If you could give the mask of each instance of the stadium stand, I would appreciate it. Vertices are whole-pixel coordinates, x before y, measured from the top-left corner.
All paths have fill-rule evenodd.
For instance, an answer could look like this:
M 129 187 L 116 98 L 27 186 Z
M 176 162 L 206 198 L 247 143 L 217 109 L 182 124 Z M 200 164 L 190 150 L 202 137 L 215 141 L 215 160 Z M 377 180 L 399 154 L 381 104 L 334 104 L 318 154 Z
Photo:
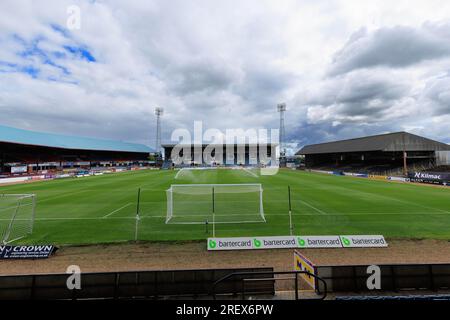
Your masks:
M 240 165 L 245 166 L 260 165 L 262 161 L 259 156 L 260 149 L 263 144 L 230 144 L 217 146 L 206 144 L 201 145 L 202 155 L 206 147 L 222 148 L 222 156 L 216 155 L 213 161 L 216 165 L 227 166 L 233 166 Z M 163 144 L 164 152 L 164 160 L 176 163 L 180 162 L 179 159 L 185 157 L 181 151 L 179 155 L 173 154 L 173 150 L 177 144 Z M 177 167 L 184 167 L 192 165 L 202 166 L 206 164 L 203 158 L 199 161 L 196 162 L 195 155 L 196 148 L 201 147 L 198 145 L 184 145 L 183 148 L 191 148 L 191 157 L 189 162 L 184 159 L 184 164 L 177 164 Z M 275 149 L 278 145 L 274 143 L 269 143 L 263 146 L 267 148 L 266 157 L 270 160 L 275 153 Z M 250 158 L 250 147 L 254 147 L 258 155 L 254 162 L 257 163 L 251 163 Z M 226 153 L 231 147 L 234 151 L 234 155 L 233 162 L 226 158 Z M 245 154 L 243 159 L 239 159 L 238 152 L 239 147 L 244 148 L 244 152 Z
M 373 174 L 391 175 L 400 174 L 406 174 L 406 170 L 417 171 L 424 171 L 433 169 L 442 164 L 438 160 L 437 152 L 446 152 L 450 151 L 450 145 L 405 132 L 392 133 L 358 138 L 310 145 L 304 147 L 295 154 L 299 156 L 305 156 L 305 162 L 306 168 L 322 170 L 343 171 Z
M 433 170 L 435 172 L 450 172 L 450 166 L 436 166 L 438 167 L 434 167 Z M 426 171 L 428 171 L 427 169 Z
M 145 145 L 116 141 L 64 135 L 31 131 L 4 126 L 0 126 L 0 172 L 3 176 L 35 173 L 41 171 L 58 170 L 73 168 L 111 167 L 118 166 L 141 165 L 148 165 L 149 154 L 154 151 Z

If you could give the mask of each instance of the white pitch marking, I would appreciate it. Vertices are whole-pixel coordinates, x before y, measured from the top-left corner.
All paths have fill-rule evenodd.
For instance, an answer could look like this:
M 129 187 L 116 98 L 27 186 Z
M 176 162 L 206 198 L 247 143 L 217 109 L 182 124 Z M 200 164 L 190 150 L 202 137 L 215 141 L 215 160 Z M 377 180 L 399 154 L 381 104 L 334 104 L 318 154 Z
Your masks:
M 47 217 L 49 218 L 43 217 L 45 218 L 36 218 L 33 220 L 38 221 L 51 221 L 56 220 L 54 221 L 61 220 L 101 220 L 105 218 L 101 217 L 52 217 Z M 118 220 L 123 219 L 123 220 L 130 219 L 135 219 L 135 217 L 112 217 L 108 219 L 114 219 Z M 15 221 L 28 221 L 31 219 L 27 219 L 17 218 L 19 219 L 15 219 Z M 0 221 L 9 221 L 12 219 L 0 219 Z
M 317 208 L 302 200 L 297 200 L 303 203 L 309 207 L 313 209 L 323 215 L 327 215 L 327 213 Z
M 107 218 L 117 212 L 132 204 L 133 203 L 127 203 L 127 204 L 117 209 L 102 217 L 103 218 Z
M 178 177 L 181 173 L 185 171 L 185 168 L 183 168 L 179 170 L 178 171 L 175 176 L 174 179 L 178 179 Z
M 375 213 L 346 213 L 345 215 L 339 214 L 325 214 L 328 216 L 334 216 L 339 217 L 347 215 L 359 215 L 363 216 L 368 215 L 407 215 L 405 214 L 414 215 L 427 215 L 427 214 L 436 216 L 449 215 L 444 213 L 420 213 L 416 212 L 408 213 L 384 213 L 379 212 Z M 49 217 L 44 217 L 40 218 L 35 218 L 35 221 L 68 220 L 101 220 L 105 218 L 101 217 Z M 141 216 L 141 219 L 160 219 L 167 217 L 164 215 L 147 216 Z M 108 219 L 124 220 L 137 219 L 134 217 L 111 217 Z M 316 214 L 297 214 L 293 213 L 293 216 L 303 217 L 306 216 L 316 216 Z M 271 214 L 267 214 L 267 216 L 286 216 L 286 214 L 280 214 L 275 213 Z M 29 219 L 18 218 L 14 221 L 29 221 Z M 203 217 L 207 215 L 189 215 L 188 217 Z M 10 221 L 11 219 L 0 218 L 0 221 Z M 221 216 L 230 216 L 228 215 L 218 215 Z
M 256 178 L 259 178 L 259 176 L 247 168 L 243 168 L 245 172 L 251 175 Z
M 449 214 L 442 213 L 408 212 L 409 213 L 401 212 L 402 213 L 388 212 L 385 213 L 381 212 L 354 212 L 356 213 L 334 214 L 325 213 L 325 215 L 332 217 L 336 217 L 355 216 L 378 215 L 400 215 L 398 216 L 407 215 L 427 215 L 425 214 L 434 215 L 447 215 Z M 255 214 L 216 214 L 216 216 L 224 217 L 231 216 L 252 216 Z M 292 216 L 304 217 L 307 216 L 317 216 L 317 213 L 309 213 L 305 214 L 301 213 L 292 213 Z M 147 215 L 145 216 L 141 216 L 141 218 L 166 218 L 166 215 Z M 265 213 L 268 217 L 275 216 L 287 216 L 287 213 Z M 202 215 L 187 215 L 182 217 L 205 217 L 209 214 L 204 214 Z
M 91 190 L 83 190 L 85 189 L 74 192 L 65 192 L 64 194 L 60 194 L 56 196 L 51 197 L 42 199 L 42 200 L 38 198 L 37 200 L 38 204 L 40 204 L 44 202 L 67 196 L 73 196 L 74 194 L 78 194 L 83 192 L 87 192 Z
M 13 206 L 4 208 L 1 208 L 0 211 L 6 211 L 4 210 L 14 209 L 18 207 L 23 207 L 33 205 L 29 203 L 30 204 L 21 204 L 17 205 L 17 204 Z

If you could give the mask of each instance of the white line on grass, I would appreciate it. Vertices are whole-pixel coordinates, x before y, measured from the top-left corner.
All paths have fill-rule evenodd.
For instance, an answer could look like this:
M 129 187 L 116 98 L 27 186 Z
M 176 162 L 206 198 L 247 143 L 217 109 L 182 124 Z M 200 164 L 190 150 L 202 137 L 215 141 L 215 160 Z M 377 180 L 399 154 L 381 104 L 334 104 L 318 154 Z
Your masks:
M 91 190 L 78 190 L 80 191 L 72 192 L 66 192 L 63 194 L 62 194 L 55 196 L 47 198 L 42 199 L 41 201 L 38 196 L 37 203 L 40 204 L 44 202 L 57 199 L 62 197 L 71 196 L 84 192 L 87 192 Z
M 253 172 L 250 170 L 246 168 L 244 168 L 244 171 L 256 178 L 258 178 L 258 175 Z
M 352 188 L 344 187 L 345 186 L 340 186 L 336 188 L 338 188 L 346 190 L 351 190 L 352 193 L 362 193 L 368 195 L 372 197 L 376 197 L 384 199 L 389 199 L 390 201 L 394 201 L 405 204 L 410 205 L 412 205 L 426 209 L 435 210 L 445 213 L 449 214 L 450 212 L 442 209 L 426 206 L 420 204 L 413 201 L 403 200 L 397 198 L 379 194 L 375 192 L 371 192 L 363 191 Z
M 181 173 L 185 171 L 185 168 L 183 168 L 179 170 L 178 171 L 175 176 L 174 179 L 178 179 L 178 177 Z
M 56 220 L 54 221 L 61 220 L 104 220 L 104 218 L 102 217 L 51 217 L 47 218 L 36 218 L 33 220 L 38 221 L 51 221 Z M 114 219 L 119 220 L 123 220 L 136 219 L 135 217 L 110 217 L 108 220 Z M 31 219 L 27 219 L 17 218 L 19 219 L 15 219 L 15 221 L 28 221 Z M 10 219 L 0 219 L 0 221 L 10 221 Z
M 341 217 L 349 216 L 353 215 L 356 216 L 379 215 L 400 215 L 398 216 L 406 215 L 421 215 L 444 216 L 449 214 L 443 213 L 432 213 L 428 212 L 424 213 L 415 212 L 401 213 L 384 213 L 378 212 L 376 213 L 356 213 L 334 214 L 326 214 L 327 216 L 334 217 L 332 216 Z M 44 217 L 40 218 L 35 218 L 35 221 L 70 220 L 104 220 L 103 217 Z M 167 217 L 164 215 L 149 215 L 145 216 L 141 216 L 141 219 L 163 219 Z M 113 219 L 117 220 L 133 220 L 137 217 L 129 217 L 109 217 L 108 221 Z M 271 214 L 266 212 L 266 217 L 277 216 L 288 216 L 284 213 L 280 214 L 275 213 Z M 291 215 L 300 217 L 307 216 L 317 216 L 317 214 L 300 214 L 294 213 Z M 208 215 L 190 215 L 184 217 L 204 217 Z M 31 219 L 25 219 L 19 218 L 14 221 L 28 221 Z M 10 221 L 11 219 L 0 218 L 0 221 Z M 230 216 L 230 214 L 226 215 L 217 215 L 220 216 Z M 238 223 L 237 221 L 232 223 Z
M 250 221 L 246 221 L 232 222 L 234 221 L 228 222 L 215 222 L 215 224 L 237 224 L 260 223 L 264 223 L 266 222 L 262 220 L 258 221 L 252 220 Z M 172 219 L 166 224 L 179 225 L 202 225 L 206 223 L 204 222 L 170 222 Z
M 23 207 L 33 205 L 30 203 L 26 204 L 21 204 L 17 205 L 17 204 L 13 206 L 4 208 L 1 208 L 0 211 L 4 211 L 10 209 L 14 209 L 18 207 Z
M 311 205 L 303 200 L 297 200 L 300 201 L 302 203 L 303 203 L 307 206 L 313 209 L 322 215 L 327 215 L 327 213 Z
M 442 209 L 430 207 L 419 204 L 415 202 L 402 200 L 394 198 L 388 197 L 386 198 L 391 198 L 393 200 L 398 202 L 407 204 L 412 205 L 413 205 L 426 209 L 437 210 L 444 213 L 450 214 L 450 211 L 447 211 Z
M 133 203 L 127 203 L 127 204 L 117 209 L 102 217 L 103 218 L 107 218 L 112 215 L 127 207 Z
M 335 213 L 331 214 L 326 212 L 325 215 L 332 217 L 338 217 L 355 216 L 359 216 L 374 215 L 372 216 L 381 215 L 400 215 L 398 216 L 407 215 L 425 215 L 444 216 L 449 214 L 444 213 L 416 212 L 406 212 L 408 213 L 402 212 L 398 213 L 392 212 L 350 212 L 345 214 Z M 305 216 L 317 216 L 317 213 L 292 213 L 292 216 L 304 217 Z M 253 214 L 244 214 L 246 215 L 238 214 L 216 214 L 216 216 L 224 217 L 231 216 L 253 216 Z M 278 216 L 283 216 L 288 217 L 287 213 L 265 213 L 265 216 L 269 217 Z M 144 215 L 146 216 L 141 216 L 141 218 L 166 218 L 166 215 Z M 183 218 L 190 217 L 205 217 L 209 214 L 205 214 L 203 215 L 189 215 L 183 216 Z M 178 219 L 181 216 L 177 216 Z

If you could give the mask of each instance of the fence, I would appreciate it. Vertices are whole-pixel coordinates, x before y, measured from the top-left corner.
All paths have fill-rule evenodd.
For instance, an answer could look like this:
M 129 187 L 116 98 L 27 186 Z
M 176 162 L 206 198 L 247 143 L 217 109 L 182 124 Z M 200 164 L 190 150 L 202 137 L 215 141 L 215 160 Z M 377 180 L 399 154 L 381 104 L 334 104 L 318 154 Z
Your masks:
M 273 272 L 273 268 L 241 268 L 237 269 L 216 269 L 194 270 L 148 271 L 93 273 L 81 273 L 81 290 L 69 290 L 66 284 L 69 274 L 18 275 L 8 276 L 0 276 L 0 299 L 16 300 L 33 299 L 43 300 L 56 299 L 103 299 L 158 298 L 174 296 L 193 296 L 212 295 L 214 282 L 229 274 L 239 272 Z M 238 278 L 227 283 L 217 289 L 216 294 L 223 295 L 237 294 L 240 290 L 241 280 Z M 250 284 L 248 289 L 254 294 L 273 294 L 275 289 L 272 281 L 268 280 L 264 285 L 260 283 Z
M 268 285 L 273 286 L 276 281 L 294 281 L 294 294 L 295 300 L 299 300 L 299 282 L 301 278 L 298 276 L 307 275 L 312 277 L 316 282 L 320 284 L 321 289 L 316 290 L 317 297 L 302 299 L 303 300 L 324 300 L 327 295 L 327 283 L 318 276 L 307 271 L 261 271 L 259 272 L 235 272 L 222 277 L 213 284 L 213 298 L 216 299 L 216 295 L 220 290 L 221 286 L 226 285 L 231 281 L 236 282 L 236 280 L 240 281 L 240 291 L 243 301 L 247 295 L 256 294 L 251 290 L 255 290 L 255 284 L 260 284 L 257 288 L 261 289 Z M 267 286 L 266 289 L 268 291 Z
M 410 265 L 379 265 L 381 273 L 381 290 L 386 291 L 417 290 L 441 290 L 450 288 L 450 264 L 412 264 Z M 367 273 L 368 266 L 358 266 L 317 266 L 317 275 L 327 282 L 327 287 L 330 292 L 361 292 L 368 291 L 366 282 L 369 276 Z M 322 285 L 318 282 L 318 289 Z

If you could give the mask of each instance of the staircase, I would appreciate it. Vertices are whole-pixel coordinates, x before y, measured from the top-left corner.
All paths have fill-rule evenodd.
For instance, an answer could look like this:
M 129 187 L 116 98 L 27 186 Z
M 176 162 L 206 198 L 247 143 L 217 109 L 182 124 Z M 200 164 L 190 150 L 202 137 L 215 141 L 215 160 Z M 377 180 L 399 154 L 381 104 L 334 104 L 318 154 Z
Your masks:
M 166 170 L 170 169 L 171 167 L 172 169 L 172 161 L 170 160 L 165 160 L 162 165 L 161 169 Z

